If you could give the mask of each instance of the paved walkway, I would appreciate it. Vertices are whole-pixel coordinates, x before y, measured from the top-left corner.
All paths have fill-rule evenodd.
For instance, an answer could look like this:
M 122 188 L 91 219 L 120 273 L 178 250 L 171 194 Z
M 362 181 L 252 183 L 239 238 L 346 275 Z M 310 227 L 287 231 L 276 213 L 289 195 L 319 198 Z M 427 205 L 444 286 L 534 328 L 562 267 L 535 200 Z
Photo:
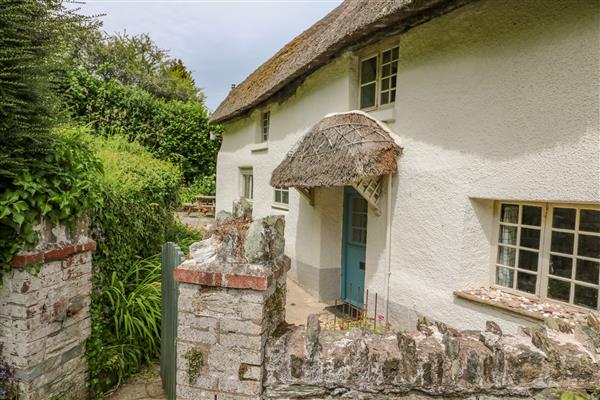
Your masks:
M 132 381 L 122 386 L 113 394 L 106 398 L 108 400 L 167 400 L 163 391 L 159 373 L 160 373 L 159 364 L 154 364 L 145 371 L 136 376 Z

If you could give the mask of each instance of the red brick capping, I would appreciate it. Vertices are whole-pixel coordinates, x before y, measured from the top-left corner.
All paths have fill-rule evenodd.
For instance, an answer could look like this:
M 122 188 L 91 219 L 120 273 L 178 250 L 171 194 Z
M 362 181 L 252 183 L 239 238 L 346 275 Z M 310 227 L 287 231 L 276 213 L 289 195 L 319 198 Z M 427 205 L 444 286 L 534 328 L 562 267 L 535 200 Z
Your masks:
M 268 266 L 247 264 L 224 264 L 220 265 L 210 264 L 197 264 L 193 262 L 186 262 L 175 269 L 174 274 L 174 278 L 177 282 L 194 284 L 206 286 L 217 287 L 241 289 L 249 289 L 261 291 L 267 290 L 273 282 L 281 276 L 283 272 L 289 270 L 290 264 L 290 259 L 286 257 L 282 260 L 281 265 Z
M 21 268 L 29 265 L 51 261 L 63 260 L 75 254 L 96 250 L 96 242 L 90 239 L 88 242 L 61 247 L 37 252 L 38 253 L 24 254 L 20 254 L 14 257 L 11 262 L 12 266 L 17 268 Z

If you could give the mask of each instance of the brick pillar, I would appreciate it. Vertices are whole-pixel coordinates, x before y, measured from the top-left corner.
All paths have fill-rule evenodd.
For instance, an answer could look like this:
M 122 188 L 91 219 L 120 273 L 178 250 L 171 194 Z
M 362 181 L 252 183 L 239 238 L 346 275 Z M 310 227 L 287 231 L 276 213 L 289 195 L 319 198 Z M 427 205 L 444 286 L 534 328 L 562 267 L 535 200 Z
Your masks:
M 199 255 L 185 262 L 175 270 L 175 278 L 179 283 L 177 353 L 177 399 L 210 399 L 260 399 L 262 391 L 264 353 L 266 340 L 285 319 L 286 272 L 289 268 L 289 259 L 282 254 L 283 220 L 271 219 L 258 220 L 251 224 L 245 239 L 245 262 L 233 262 L 230 256 L 211 257 L 222 249 L 234 251 L 237 246 L 231 246 L 232 241 L 214 234 L 212 238 L 198 244 L 197 249 Z M 224 229 L 228 235 L 232 235 L 231 229 Z M 279 225 L 277 229 L 268 228 Z M 242 237 L 246 230 L 242 229 Z M 274 251 L 278 254 L 272 257 Z
M 51 398 L 86 399 L 87 366 L 84 353 L 86 340 L 90 333 L 90 321 L 89 310 L 92 272 L 91 253 L 95 248 L 95 243 L 85 233 L 85 226 L 77 225 L 83 230 L 72 232 L 64 226 L 51 226 L 41 224 L 40 229 L 40 242 L 36 248 L 19 254 L 12 261 L 13 269 L 3 275 L 3 285 L 0 291 L 0 341 L 4 358 L 15 370 L 21 400 L 46 400 Z

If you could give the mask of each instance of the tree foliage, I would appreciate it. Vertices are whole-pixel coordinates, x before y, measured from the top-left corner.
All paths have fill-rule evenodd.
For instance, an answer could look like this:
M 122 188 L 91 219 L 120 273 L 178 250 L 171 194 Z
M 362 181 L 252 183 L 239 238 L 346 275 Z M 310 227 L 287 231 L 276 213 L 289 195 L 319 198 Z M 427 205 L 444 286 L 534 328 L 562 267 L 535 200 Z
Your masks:
M 133 35 L 122 34 L 108 35 L 96 31 L 95 34 L 80 37 L 80 47 L 74 55 L 74 63 L 81 66 L 90 74 L 97 78 L 107 81 L 115 81 L 123 85 L 132 86 L 142 89 L 154 96 L 165 100 L 194 101 L 203 102 L 204 96 L 202 92 L 196 85 L 190 73 L 181 60 L 170 58 L 167 51 L 159 48 L 147 34 Z
M 180 166 L 186 181 L 190 182 L 201 176 L 214 175 L 216 168 L 216 156 L 219 148 L 221 127 L 208 125 L 209 114 L 204 105 L 198 102 L 167 101 L 157 98 L 146 91 L 132 86 L 123 85 L 114 80 L 100 80 L 82 69 L 78 69 L 71 72 L 67 91 L 65 97 L 74 118 L 81 123 L 90 126 L 95 134 L 106 137 L 113 136 L 122 136 L 141 144 L 159 158 L 170 161 Z M 211 141 L 211 135 L 216 139 Z

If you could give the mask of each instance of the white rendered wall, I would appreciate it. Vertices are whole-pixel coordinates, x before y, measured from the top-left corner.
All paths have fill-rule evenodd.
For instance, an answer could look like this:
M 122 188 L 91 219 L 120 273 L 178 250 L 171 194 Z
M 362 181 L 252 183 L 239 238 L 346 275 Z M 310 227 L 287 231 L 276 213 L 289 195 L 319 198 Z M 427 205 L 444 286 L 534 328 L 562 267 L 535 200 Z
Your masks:
M 320 189 L 316 191 L 316 204 L 314 208 L 296 191 L 291 188 L 289 211 L 283 211 L 273 207 L 274 193 L 269 183 L 272 171 L 283 159 L 288 151 L 306 132 L 313 125 L 328 113 L 349 109 L 351 84 L 349 79 L 350 65 L 348 58 L 343 57 L 321 69 L 307 79 L 294 95 L 282 104 L 270 105 L 270 132 L 267 150 L 251 151 L 259 146 L 255 144 L 261 110 L 256 110 L 249 116 L 226 125 L 221 149 L 218 157 L 217 180 L 217 209 L 231 211 L 231 204 L 240 197 L 239 167 L 253 167 L 254 185 L 253 216 L 258 217 L 273 214 L 286 214 L 286 253 L 293 259 L 290 275 L 312 294 L 321 299 L 332 300 L 339 295 L 339 273 L 341 262 L 342 209 L 338 205 L 342 203 L 343 192 L 342 188 Z
M 456 299 L 452 291 L 489 285 L 493 234 L 493 199 L 600 203 L 599 63 L 600 31 L 598 3 L 593 1 L 563 2 L 482 0 L 417 27 L 400 36 L 400 59 L 394 120 L 388 122 L 404 152 L 399 161 L 399 171 L 392 181 L 392 243 L 390 289 L 390 316 L 403 327 L 409 327 L 420 313 L 460 328 L 481 328 L 487 319 L 495 319 L 510 331 L 525 322 L 511 315 Z M 268 183 L 272 170 L 308 127 L 328 113 L 356 108 L 356 59 L 346 56 L 312 74 L 292 98 L 271 109 L 271 139 L 268 152 L 250 153 L 260 112 L 227 126 L 218 166 L 217 208 L 230 210 L 232 201 L 239 197 L 239 166 L 254 166 L 255 183 L 255 216 L 270 215 L 273 192 Z M 292 190 L 286 221 L 287 251 L 297 265 L 325 269 L 340 268 L 342 198 L 340 189 L 319 190 L 314 209 Z M 384 196 L 381 216 L 369 215 L 366 287 L 373 293 L 384 294 L 386 212 Z M 329 286 L 322 279 L 299 276 L 295 267 L 290 275 L 318 296 Z

